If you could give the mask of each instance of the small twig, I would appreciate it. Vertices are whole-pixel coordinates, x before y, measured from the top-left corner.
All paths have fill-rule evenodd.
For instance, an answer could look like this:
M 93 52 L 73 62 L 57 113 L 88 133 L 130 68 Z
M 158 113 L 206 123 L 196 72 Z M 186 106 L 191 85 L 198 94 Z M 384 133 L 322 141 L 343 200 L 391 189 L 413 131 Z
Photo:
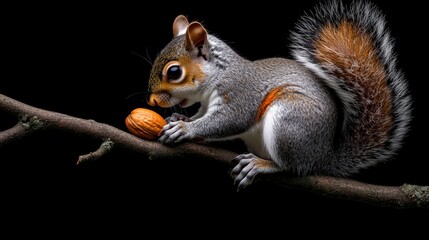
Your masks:
M 100 145 L 100 146 L 95 152 L 91 152 L 87 154 L 79 156 L 78 160 L 76 164 L 77 165 L 81 164 L 87 161 L 92 161 L 97 160 L 104 156 L 112 150 L 114 145 L 114 142 L 109 139 L 105 141 Z

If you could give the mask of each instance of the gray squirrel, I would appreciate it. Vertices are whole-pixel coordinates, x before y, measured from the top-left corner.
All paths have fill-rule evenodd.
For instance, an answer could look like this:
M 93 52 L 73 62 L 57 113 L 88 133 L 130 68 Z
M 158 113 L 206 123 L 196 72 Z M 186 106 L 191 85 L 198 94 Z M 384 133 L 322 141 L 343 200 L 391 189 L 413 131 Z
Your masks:
M 251 185 L 257 175 L 284 171 L 298 176 L 315 175 L 325 175 L 347 177 L 357 173 L 361 170 L 392 158 L 402 146 L 410 127 L 412 101 L 403 72 L 397 69 L 393 43 L 382 12 L 372 3 L 364 1 L 346 5 L 339 1 L 326 1 L 316 6 L 314 11 L 306 14 L 300 19 L 291 35 L 291 52 L 294 59 L 274 58 L 250 61 L 240 56 L 222 40 L 208 33 L 201 23 L 196 21 L 190 23 L 184 15 L 177 16 L 173 23 L 173 38 L 162 50 L 155 60 L 150 75 L 148 88 L 151 93 L 148 102 L 151 106 L 170 107 L 177 105 L 184 108 L 199 102 L 201 106 L 196 114 L 190 118 L 176 113 L 167 119 L 168 123 L 160 133 L 159 141 L 165 144 L 172 144 L 187 140 L 203 139 L 207 141 L 239 138 L 243 140 L 250 152 L 239 155 L 233 160 L 236 164 L 231 172 L 238 190 Z

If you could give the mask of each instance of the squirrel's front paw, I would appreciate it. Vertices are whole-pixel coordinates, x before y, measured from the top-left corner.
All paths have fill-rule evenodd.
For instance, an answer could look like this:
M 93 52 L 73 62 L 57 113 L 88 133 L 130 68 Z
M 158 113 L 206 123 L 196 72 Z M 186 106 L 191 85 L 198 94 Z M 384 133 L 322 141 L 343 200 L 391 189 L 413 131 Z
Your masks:
M 186 139 L 189 139 L 190 137 L 186 123 L 180 120 L 180 121 L 169 122 L 167 125 L 165 125 L 160 133 L 159 141 L 164 144 L 168 144 L 177 143 Z
M 190 120 L 191 119 L 186 116 L 178 113 L 174 113 L 169 117 L 168 117 L 165 119 L 167 123 L 179 121 L 189 122 Z
M 236 166 L 231 170 L 231 175 L 234 179 L 234 183 L 237 187 L 237 191 L 238 191 L 252 184 L 255 179 L 255 177 L 261 174 L 266 174 L 281 171 L 277 164 L 270 160 L 266 160 L 258 157 L 256 155 L 249 153 L 251 154 L 243 154 L 239 155 L 233 159 L 233 162 L 238 162 Z

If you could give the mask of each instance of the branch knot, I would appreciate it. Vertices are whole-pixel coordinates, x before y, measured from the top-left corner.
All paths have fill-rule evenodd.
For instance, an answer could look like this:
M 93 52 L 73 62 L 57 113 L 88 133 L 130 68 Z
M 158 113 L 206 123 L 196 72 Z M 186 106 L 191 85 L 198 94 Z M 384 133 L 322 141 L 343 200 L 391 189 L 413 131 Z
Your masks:
M 39 119 L 38 116 L 29 117 L 28 115 L 22 115 L 20 118 L 20 122 L 23 127 L 27 130 L 39 130 L 45 128 L 46 126 L 45 122 Z
M 112 150 L 114 146 L 114 142 L 109 138 L 105 140 L 104 140 L 100 147 L 104 148 L 108 151 Z
M 417 205 L 418 205 L 422 207 L 429 207 L 429 186 L 421 186 L 409 184 L 404 184 L 401 186 L 401 190 L 405 193 L 407 197 L 416 201 Z

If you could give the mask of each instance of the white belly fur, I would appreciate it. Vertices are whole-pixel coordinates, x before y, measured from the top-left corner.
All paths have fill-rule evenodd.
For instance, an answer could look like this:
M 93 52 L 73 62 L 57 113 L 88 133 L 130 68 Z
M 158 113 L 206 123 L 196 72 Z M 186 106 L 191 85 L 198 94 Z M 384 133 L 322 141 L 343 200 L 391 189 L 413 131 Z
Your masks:
M 250 152 L 264 159 L 268 159 L 272 160 L 277 163 L 279 163 L 275 141 L 274 136 L 275 127 L 278 123 L 278 114 L 277 116 L 278 108 L 276 105 L 271 105 L 260 121 L 244 133 L 239 136 L 245 143 L 249 151 Z

